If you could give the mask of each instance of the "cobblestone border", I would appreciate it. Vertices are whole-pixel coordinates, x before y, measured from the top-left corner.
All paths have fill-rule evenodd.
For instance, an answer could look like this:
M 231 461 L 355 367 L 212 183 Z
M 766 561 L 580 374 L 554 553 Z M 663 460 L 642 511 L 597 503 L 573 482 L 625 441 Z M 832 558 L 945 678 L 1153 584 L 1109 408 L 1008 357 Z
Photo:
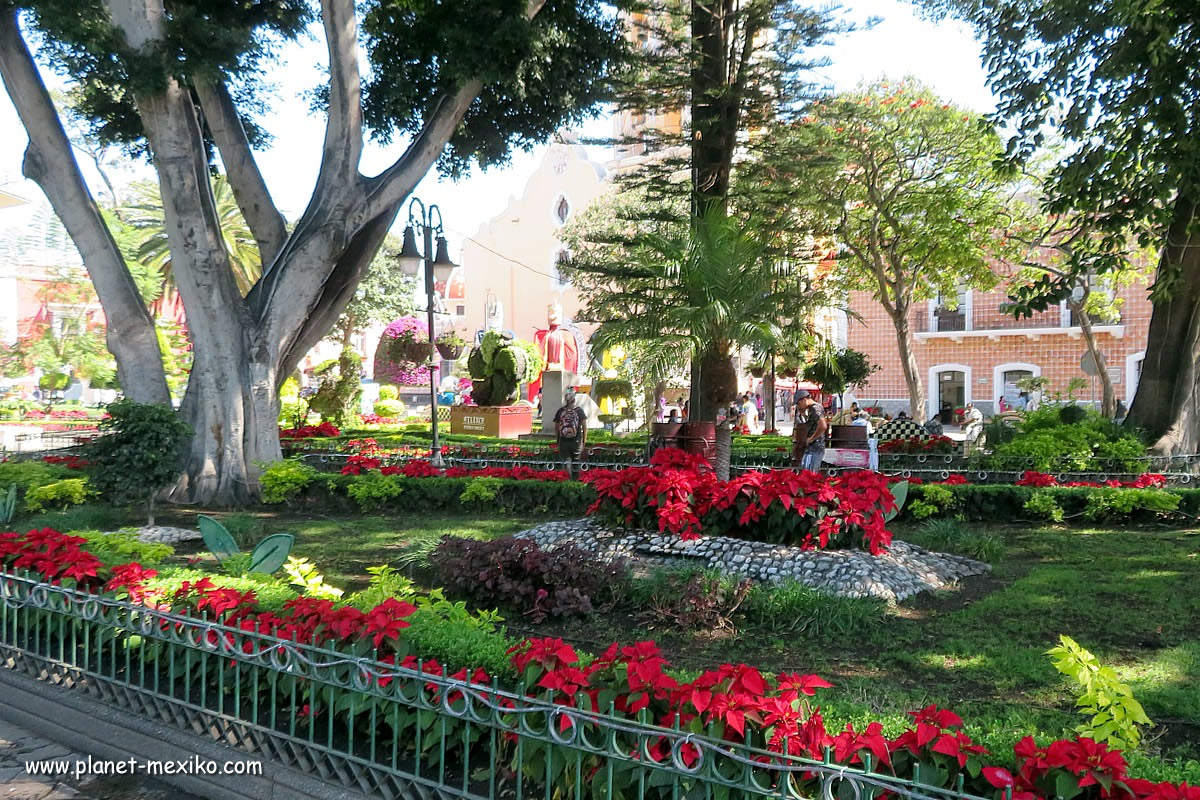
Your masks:
M 689 542 L 650 531 L 614 532 L 586 520 L 546 523 L 516 534 L 548 549 L 568 542 L 609 561 L 621 558 L 639 559 L 665 565 L 697 565 L 773 584 L 792 580 L 832 595 L 853 598 L 873 597 L 896 603 L 921 592 L 951 589 L 962 579 L 991 571 L 990 565 L 957 555 L 937 553 L 897 540 L 883 556 L 873 556 L 861 550 L 804 551 L 797 547 L 756 542 L 716 535 Z

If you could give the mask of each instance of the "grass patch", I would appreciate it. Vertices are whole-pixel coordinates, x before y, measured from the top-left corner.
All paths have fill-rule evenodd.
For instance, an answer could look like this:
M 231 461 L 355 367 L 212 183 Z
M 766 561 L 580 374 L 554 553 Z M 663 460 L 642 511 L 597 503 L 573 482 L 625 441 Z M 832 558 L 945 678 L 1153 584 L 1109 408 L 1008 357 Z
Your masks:
M 544 520 L 514 516 L 458 516 L 441 514 L 417 518 L 398 519 L 379 516 L 366 516 L 349 519 L 322 518 L 303 520 L 280 520 L 269 525 L 269 531 L 286 530 L 296 536 L 294 555 L 311 559 L 325 576 L 327 581 L 350 591 L 361 589 L 367 582 L 366 567 L 382 564 L 419 569 L 427 567 L 429 554 L 445 535 L 482 540 L 490 540 L 529 528 Z
M 914 531 L 905 535 L 905 541 L 935 552 L 952 553 L 992 564 L 1000 560 L 1005 551 L 1004 539 L 1001 534 L 976 526 L 969 526 L 965 523 L 949 518 L 928 521 Z

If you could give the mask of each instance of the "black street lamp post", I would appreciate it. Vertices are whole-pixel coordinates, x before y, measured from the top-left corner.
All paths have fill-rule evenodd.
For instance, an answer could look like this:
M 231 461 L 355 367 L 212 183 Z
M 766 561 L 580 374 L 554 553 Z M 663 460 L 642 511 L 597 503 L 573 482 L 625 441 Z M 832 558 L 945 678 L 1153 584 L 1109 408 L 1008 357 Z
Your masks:
M 435 280 L 446 284 L 455 266 L 448 255 L 448 245 L 444 235 L 441 213 L 437 205 L 426 206 L 414 196 L 409 203 L 409 221 L 404 233 L 403 245 L 399 260 L 403 273 L 414 277 L 420 268 L 424 266 L 424 276 L 428 332 L 430 347 L 430 400 L 432 437 L 430 459 L 432 465 L 439 468 L 443 466 L 438 425 L 437 381 L 439 359 L 435 341 L 435 309 L 436 303 Z M 418 228 L 422 234 L 423 248 L 419 251 L 416 241 Z

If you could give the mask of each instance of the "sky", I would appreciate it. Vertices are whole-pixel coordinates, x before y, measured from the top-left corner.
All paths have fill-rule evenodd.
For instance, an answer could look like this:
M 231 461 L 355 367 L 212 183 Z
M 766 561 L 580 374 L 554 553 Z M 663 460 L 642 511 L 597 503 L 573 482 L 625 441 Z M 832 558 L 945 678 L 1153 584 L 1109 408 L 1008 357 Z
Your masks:
M 874 28 L 842 36 L 824 52 L 832 64 L 817 71 L 816 77 L 836 90 L 853 88 L 858 82 L 883 77 L 914 76 L 930 86 L 945 99 L 983 113 L 994 109 L 994 99 L 986 87 L 979 47 L 966 26 L 953 22 L 934 22 L 921 18 L 907 0 L 844 0 L 843 7 L 849 19 L 861 22 L 873 16 L 881 20 Z M 265 179 L 285 217 L 297 219 L 309 198 L 319 165 L 324 118 L 311 112 L 303 94 L 322 80 L 325 52 L 322 42 L 311 40 L 287 46 L 268 79 L 276 83 L 278 96 L 263 124 L 275 138 L 269 149 L 257 155 Z M 477 169 L 456 183 L 430 173 L 416 189 L 416 196 L 441 208 L 452 250 L 505 208 L 511 197 L 520 195 L 546 150 L 544 145 L 529 153 L 515 152 L 509 164 L 482 172 Z M 20 178 L 21 158 L 27 139 L 7 95 L 0 91 L 0 187 L 38 203 L 44 199 L 36 185 Z M 371 144 L 364 153 L 363 172 L 371 175 L 381 171 L 401 153 L 400 146 L 386 148 Z M 585 125 L 579 133 L 584 136 L 605 136 L 612 130 L 608 120 L 602 117 Z M 30 210 L 7 210 L 3 225 L 10 232 Z M 608 160 L 608 148 L 589 146 L 589 156 L 600 163 Z M 51 88 L 62 85 L 60 79 L 47 75 Z

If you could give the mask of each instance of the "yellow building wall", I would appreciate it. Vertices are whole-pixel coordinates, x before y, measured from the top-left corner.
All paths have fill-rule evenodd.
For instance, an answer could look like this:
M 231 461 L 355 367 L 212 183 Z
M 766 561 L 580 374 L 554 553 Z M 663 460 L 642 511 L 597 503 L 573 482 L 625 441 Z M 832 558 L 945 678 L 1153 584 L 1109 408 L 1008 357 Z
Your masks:
M 564 223 L 559 219 L 560 204 L 565 199 L 568 221 L 608 190 L 604 167 L 587 159 L 583 148 L 566 142 L 552 144 L 520 197 L 511 199 L 505 211 L 482 226 L 476 235 L 464 241 L 461 253 L 465 287 L 463 303 L 468 337 L 485 328 L 485 312 L 488 296 L 494 294 L 503 307 L 503 326 L 518 337 L 532 341 L 535 331 L 547 327 L 547 306 L 556 301 L 562 304 L 565 318 L 574 320 L 581 306 L 577 291 L 557 279 L 555 262 L 566 249 L 559 236 Z

